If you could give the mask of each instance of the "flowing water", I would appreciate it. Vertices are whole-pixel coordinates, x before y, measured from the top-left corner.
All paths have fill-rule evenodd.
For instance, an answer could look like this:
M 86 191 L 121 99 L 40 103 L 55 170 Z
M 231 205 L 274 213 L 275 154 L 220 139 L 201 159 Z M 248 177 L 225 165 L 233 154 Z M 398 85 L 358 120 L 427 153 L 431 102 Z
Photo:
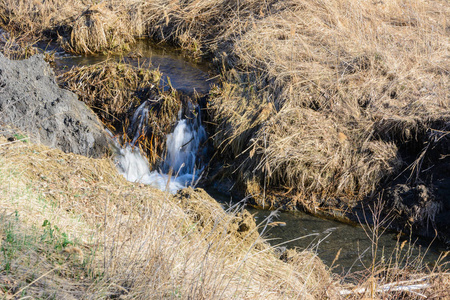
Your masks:
M 133 137 L 132 142 L 122 147 L 117 141 L 113 141 L 116 148 L 115 160 L 119 171 L 127 180 L 150 185 L 162 190 L 167 190 L 172 193 L 187 186 L 194 185 L 203 168 L 197 159 L 202 151 L 201 146 L 206 140 L 206 132 L 201 123 L 200 109 L 189 106 L 189 110 L 197 113 L 182 119 L 180 110 L 178 121 L 173 131 L 166 138 L 166 154 L 164 162 L 160 170 L 151 170 L 148 162 L 138 147 L 133 146 L 147 125 L 150 106 L 148 101 L 144 101 L 135 111 L 128 129 L 128 135 Z M 55 53 L 55 68 L 59 74 L 73 67 L 90 65 L 109 60 L 119 61 L 141 67 L 157 68 L 162 74 L 160 86 L 166 89 L 170 86 L 188 95 L 195 92 L 204 94 L 208 93 L 211 85 L 214 81 L 209 77 L 210 69 L 206 62 L 191 60 L 180 51 L 160 47 L 146 40 L 139 40 L 130 52 L 125 55 L 104 55 L 100 54 L 87 56 L 77 55 L 69 55 L 53 44 L 42 44 L 38 46 L 45 51 Z
M 133 146 L 141 133 L 143 127 L 148 119 L 148 109 L 147 100 L 138 107 L 134 114 L 130 128 L 134 128 L 134 132 L 130 135 L 134 137 L 132 143 L 121 147 L 116 141 L 116 152 L 115 159 L 118 170 L 128 181 L 141 183 L 153 186 L 159 189 L 168 191 L 174 193 L 183 188 L 189 186 L 194 185 L 203 169 L 202 165 L 197 159 L 207 138 L 206 132 L 201 123 L 200 112 L 188 118 L 181 119 L 181 110 L 179 113 L 179 119 L 172 133 L 168 134 L 166 138 L 166 157 L 160 170 L 151 170 L 147 160 L 142 154 L 139 148 Z M 199 112 L 197 107 L 191 108 Z
M 435 248 L 429 249 L 420 246 L 420 241 L 415 245 L 406 244 L 402 251 L 398 252 L 399 240 L 394 233 L 385 233 L 379 238 L 377 251 L 373 251 L 371 241 L 372 233 L 368 228 L 340 223 L 315 217 L 299 212 L 279 212 L 274 219 L 273 212 L 250 209 L 258 223 L 263 224 L 260 228 L 261 234 L 270 239 L 271 244 L 289 248 L 311 249 L 317 252 L 320 258 L 328 265 L 333 265 L 338 272 L 360 270 L 372 262 L 372 253 L 376 253 L 377 260 L 401 259 L 414 260 L 419 253 L 425 254 L 425 261 L 431 263 L 438 259 L 439 253 Z M 145 100 L 137 109 L 131 121 L 129 136 L 134 136 L 132 143 L 122 147 L 116 142 L 116 154 L 115 158 L 119 172 L 129 181 L 152 185 L 157 188 L 173 193 L 182 188 L 196 183 L 203 168 L 199 158 L 205 159 L 202 146 L 207 138 L 205 130 L 202 126 L 199 109 L 191 106 L 189 111 L 197 111 L 193 116 L 183 117 L 180 111 L 178 122 L 171 133 L 166 138 L 167 151 L 164 162 L 159 170 L 151 170 L 147 161 L 138 148 L 133 146 L 148 121 L 148 104 Z M 112 57 L 112 59 L 122 60 L 133 65 L 143 65 L 145 60 L 150 67 L 158 67 L 163 74 L 163 85 L 171 84 L 175 89 L 189 94 L 195 92 L 207 93 L 212 81 L 209 77 L 207 64 L 191 61 L 180 52 L 158 47 L 146 41 L 140 41 L 132 53 L 138 53 L 139 59 L 133 55 Z M 102 55 L 94 56 L 71 56 L 62 52 L 57 54 L 55 62 L 58 69 L 63 70 L 72 66 L 79 66 L 93 64 L 111 58 Z M 207 190 L 211 195 L 225 206 L 231 199 L 215 190 Z M 276 226 L 266 226 L 269 215 L 275 221 L 281 222 Z M 339 257 L 335 256 L 339 252 Z
M 333 267 L 333 271 L 341 274 L 353 271 L 365 270 L 373 261 L 375 255 L 375 262 L 396 263 L 403 264 L 408 263 L 413 264 L 423 257 L 423 263 L 429 263 L 431 268 L 439 258 L 441 254 L 437 246 L 429 247 L 427 242 L 417 239 L 410 242 L 408 236 L 400 236 L 396 233 L 380 230 L 377 249 L 372 248 L 373 244 L 370 240 L 375 238 L 371 229 L 366 226 L 358 226 L 312 216 L 300 211 L 275 211 L 260 210 L 248 206 L 245 208 L 253 214 L 258 225 L 260 234 L 269 240 L 271 245 L 282 249 L 286 248 L 309 249 L 317 253 L 326 265 Z M 208 193 L 226 208 L 234 204 L 230 197 L 220 192 L 215 188 L 208 188 Z M 400 249 L 402 242 L 406 242 L 401 250 Z M 445 261 L 449 261 L 448 257 Z

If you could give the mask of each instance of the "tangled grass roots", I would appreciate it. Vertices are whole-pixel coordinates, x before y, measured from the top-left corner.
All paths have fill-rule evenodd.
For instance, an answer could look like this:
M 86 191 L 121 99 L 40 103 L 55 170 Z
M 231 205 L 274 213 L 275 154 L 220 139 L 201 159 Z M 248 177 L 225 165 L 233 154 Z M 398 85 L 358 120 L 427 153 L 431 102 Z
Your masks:
M 177 119 L 177 113 L 181 106 L 180 96 L 176 93 L 157 91 L 161 76 L 160 71 L 142 67 L 137 68 L 124 63 L 107 61 L 101 63 L 89 66 L 77 67 L 63 74 L 58 77 L 60 84 L 79 95 L 81 100 L 95 111 L 112 132 L 119 134 L 123 133 L 124 141 L 132 141 L 134 136 L 126 136 L 131 132 L 127 129 L 131 124 L 133 114 L 137 107 L 144 101 L 149 100 L 148 126 L 139 141 L 147 153 L 150 162 L 154 164 L 163 152 L 165 137 L 171 130 Z

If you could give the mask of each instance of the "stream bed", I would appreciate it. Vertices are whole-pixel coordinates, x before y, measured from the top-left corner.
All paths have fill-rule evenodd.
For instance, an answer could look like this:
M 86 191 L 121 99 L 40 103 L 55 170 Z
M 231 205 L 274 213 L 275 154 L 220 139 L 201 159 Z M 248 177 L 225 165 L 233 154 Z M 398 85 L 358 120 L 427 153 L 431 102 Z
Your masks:
M 355 226 L 312 216 L 301 212 L 275 212 L 258 210 L 251 208 L 247 208 L 255 217 L 261 233 L 274 246 L 288 248 L 310 249 L 316 252 L 326 265 L 333 267 L 334 272 L 341 273 L 363 270 L 372 263 L 373 259 L 372 253 L 376 253 L 376 261 L 408 263 L 414 264 L 420 253 L 423 258 L 424 262 L 431 265 L 439 259 L 440 252 L 437 246 L 428 247 L 426 242 L 417 240 L 413 243 L 407 241 L 403 248 L 399 251 L 400 244 L 405 241 L 405 237 L 399 237 L 396 233 L 386 232 L 378 238 L 378 247 L 376 251 L 372 248 L 372 232 L 368 227 Z M 82 66 L 94 64 L 109 59 L 126 62 L 135 66 L 157 68 L 163 73 L 161 85 L 166 86 L 170 84 L 179 91 L 188 94 L 192 94 L 196 92 L 207 94 L 214 79 L 208 63 L 192 60 L 181 52 L 171 49 L 160 47 L 145 40 L 140 40 L 130 53 L 123 56 L 108 56 L 104 55 L 88 56 L 71 56 L 50 45 L 40 45 L 41 49 L 55 52 L 55 66 L 57 74 L 74 66 Z M 208 190 L 211 196 L 226 207 L 230 201 L 229 197 L 214 190 Z M 150 176 L 162 176 L 144 168 L 143 174 L 134 176 L 132 180 L 141 182 L 144 176 L 149 180 Z M 136 168 L 146 163 L 131 150 L 129 152 L 136 157 L 127 156 L 127 159 L 133 159 Z M 160 187 L 166 186 L 167 178 L 158 178 Z M 276 226 L 266 225 L 270 222 L 279 222 Z M 181 135 L 180 140 L 183 146 L 186 142 Z M 171 156 L 183 155 L 177 152 Z M 175 191 L 183 186 L 176 186 Z M 189 178 L 182 182 L 190 182 Z M 194 134 L 190 130 L 187 134 Z M 272 216 L 268 223 L 268 216 Z M 173 157 L 174 161 L 179 158 Z

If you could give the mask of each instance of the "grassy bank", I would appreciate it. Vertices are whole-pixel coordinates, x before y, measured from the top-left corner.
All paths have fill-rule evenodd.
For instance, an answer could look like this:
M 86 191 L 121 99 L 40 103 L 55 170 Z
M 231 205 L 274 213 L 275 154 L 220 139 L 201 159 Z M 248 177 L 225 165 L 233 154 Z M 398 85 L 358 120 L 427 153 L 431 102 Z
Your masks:
M 374 196 L 388 182 L 405 170 L 409 183 L 427 182 L 433 174 L 433 166 L 448 161 L 448 153 L 442 152 L 432 157 L 427 148 L 446 149 L 450 124 L 449 63 L 448 3 L 444 1 L 410 2 L 400 0 L 383 2 L 339 0 L 325 1 L 141 1 L 102 1 L 99 5 L 89 1 L 24 1 L 6 0 L 0 2 L 0 17 L 10 34 L 11 57 L 28 56 L 27 44 L 43 37 L 56 38 L 66 50 L 76 53 L 119 52 L 127 49 L 136 36 L 146 34 L 158 40 L 176 44 L 197 55 L 210 55 L 223 73 L 220 87 L 212 89 L 210 103 L 212 121 L 217 125 L 214 142 L 218 154 L 227 164 L 220 176 L 232 176 L 258 205 L 268 207 L 303 208 L 310 211 L 345 210 L 364 198 Z M 338 298 L 343 289 L 315 256 L 307 252 L 279 256 L 255 235 L 256 231 L 245 214 L 225 214 L 217 204 L 201 191 L 175 197 L 141 186 L 128 183 L 118 176 L 108 160 L 92 160 L 25 143 L 0 140 L 0 168 L 3 215 L 1 219 L 3 256 L 1 282 L 5 298 L 31 295 L 35 297 L 150 298 Z M 127 67 L 95 66 L 67 74 L 67 84 L 107 118 L 126 113 L 126 105 L 135 105 L 131 87 L 139 89 L 141 83 L 154 75 L 127 73 Z M 359 286 L 348 287 L 346 297 L 424 298 L 419 294 L 406 291 L 379 290 L 387 284 L 399 285 L 426 282 L 425 296 L 444 299 L 448 296 L 449 275 L 432 268 L 431 276 L 420 267 L 404 269 L 389 265 L 373 267 L 359 278 Z M 114 72 L 128 87 L 114 86 Z M 437 211 L 426 211 L 422 220 L 429 222 Z M 95 83 L 105 84 L 107 90 L 95 90 Z M 106 104 L 98 99 L 117 101 Z
M 427 269 L 422 266 L 420 257 L 389 257 L 381 264 L 376 262 L 365 271 L 342 278 L 331 274 L 314 253 L 307 251 L 302 252 L 269 246 L 259 234 L 252 216 L 236 207 L 226 213 L 219 204 L 202 190 L 186 189 L 173 196 L 146 186 L 127 182 L 117 173 L 110 159 L 92 159 L 29 143 L 26 136 L 16 134 L 15 142 L 0 138 L 0 231 L 1 235 L 0 276 L 0 291 L 6 300 L 25 297 L 59 299 L 113 298 L 130 299 L 154 299 L 167 298 L 196 299 L 359 299 L 364 296 L 403 299 L 423 299 L 423 295 L 435 299 L 445 299 L 448 295 L 450 275 L 438 266 Z M 374 252 L 378 232 L 373 233 Z M 417 291 L 406 287 L 421 285 Z M 356 284 L 342 283 L 349 279 Z M 401 253 L 404 243 L 398 247 Z M 265 227 L 266 221 L 259 225 Z
M 272 299 L 301 297 L 308 299 L 330 297 L 336 292 L 330 275 L 318 258 L 310 252 L 295 253 L 288 264 L 279 259 L 274 252 L 259 236 L 252 217 L 238 210 L 226 214 L 221 207 L 204 192 L 189 190 L 174 196 L 147 187 L 129 183 L 119 176 L 108 159 L 94 160 L 22 141 L 10 142 L 2 138 L 0 149 L 2 257 L 1 288 L 4 297 L 73 298 L 104 298 L 121 297 L 126 299 L 173 298 L 195 299 L 242 298 L 268 298 Z
M 170 41 L 190 50 L 212 55 L 217 65 L 223 67 L 222 86 L 211 93 L 211 112 L 216 128 L 214 139 L 216 150 L 229 165 L 221 175 L 232 176 L 239 184 L 234 186 L 250 195 L 257 205 L 265 207 L 301 208 L 314 213 L 322 211 L 341 214 L 365 199 L 373 199 L 395 179 L 412 186 L 423 184 L 430 186 L 440 172 L 436 165 L 449 165 L 448 144 L 450 97 L 448 93 L 450 66 L 448 62 L 450 43 L 447 24 L 450 13 L 448 3 L 444 1 L 414 2 L 392 1 L 388 3 L 344 0 L 326 1 L 250 1 L 189 1 L 182 4 L 166 1 L 146 5 L 149 35 L 159 40 Z M 426 220 L 435 220 L 439 211 L 417 206 L 418 214 L 426 216 Z M 425 220 L 412 220 L 413 226 L 427 226 Z M 437 199 L 435 204 L 443 209 L 448 206 Z M 438 151 L 426 151 L 431 147 Z

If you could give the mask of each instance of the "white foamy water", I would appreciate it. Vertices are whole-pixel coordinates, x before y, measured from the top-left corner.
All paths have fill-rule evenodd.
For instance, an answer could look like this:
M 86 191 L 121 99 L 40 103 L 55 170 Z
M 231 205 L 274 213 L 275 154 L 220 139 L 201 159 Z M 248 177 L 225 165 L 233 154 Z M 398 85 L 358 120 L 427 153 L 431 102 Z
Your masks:
M 133 147 L 129 145 L 121 148 L 116 141 L 117 151 L 115 158 L 116 164 L 119 171 L 128 181 L 141 183 L 150 185 L 156 188 L 174 193 L 180 189 L 194 184 L 202 170 L 196 164 L 197 157 L 202 143 L 206 140 L 206 132 L 198 119 L 194 118 L 189 120 L 185 119 L 179 121 L 171 134 L 167 135 L 166 145 L 167 151 L 166 158 L 162 166 L 162 172 L 155 171 L 150 170 L 147 159 L 143 156 L 138 147 Z M 148 111 L 144 102 L 137 110 L 132 120 L 132 126 L 135 131 L 133 142 L 137 140 L 140 134 L 145 133 L 143 129 L 148 119 L 146 115 Z M 171 176 L 167 175 L 171 172 Z
M 166 146 L 167 144 L 167 154 L 164 165 L 166 171 L 173 169 L 174 173 L 179 174 L 193 174 L 195 171 L 195 165 L 200 145 L 205 140 L 206 134 L 203 126 L 199 126 L 197 130 L 195 130 L 194 125 L 189 124 L 187 118 L 179 121 L 173 132 L 167 136 Z
M 146 126 L 148 122 L 148 114 L 149 112 L 148 101 L 144 101 L 137 109 L 134 114 L 131 122 L 131 126 L 129 128 L 130 133 L 133 137 L 133 139 L 131 144 L 134 145 L 140 136 L 141 134 L 145 134 L 147 129 Z

